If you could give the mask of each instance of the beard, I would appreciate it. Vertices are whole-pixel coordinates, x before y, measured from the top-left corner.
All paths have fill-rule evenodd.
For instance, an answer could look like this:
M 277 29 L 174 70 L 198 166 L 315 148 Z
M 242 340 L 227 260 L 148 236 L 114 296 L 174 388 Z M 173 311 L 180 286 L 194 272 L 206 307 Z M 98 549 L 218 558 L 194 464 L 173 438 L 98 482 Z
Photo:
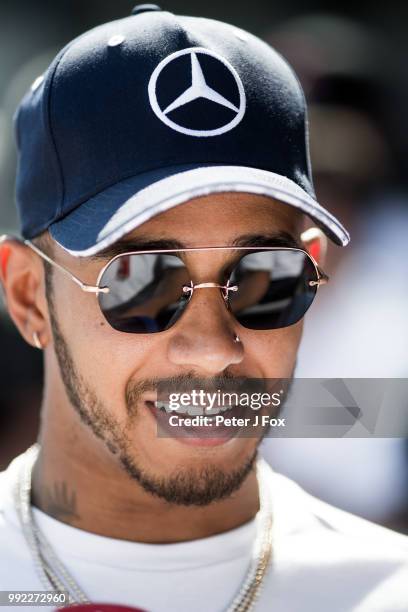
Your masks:
M 155 475 L 141 465 L 134 455 L 130 434 L 138 415 L 137 403 L 144 392 L 154 390 L 163 379 L 147 379 L 139 381 L 130 381 L 127 386 L 125 396 L 128 420 L 125 426 L 121 425 L 107 405 L 104 404 L 76 368 L 74 359 L 58 322 L 51 292 L 47 295 L 55 351 L 63 383 L 70 402 L 84 425 L 100 440 L 119 463 L 123 470 L 147 492 L 172 504 L 187 506 L 206 506 L 212 503 L 226 498 L 239 489 L 249 474 L 254 469 L 262 436 L 258 441 L 256 447 L 241 465 L 228 471 L 207 463 L 200 467 L 177 467 L 174 472 L 164 476 Z M 184 384 L 190 375 L 182 375 L 179 380 Z M 172 377 L 172 384 L 177 383 L 178 377 Z M 234 378 L 229 376 L 216 379 Z

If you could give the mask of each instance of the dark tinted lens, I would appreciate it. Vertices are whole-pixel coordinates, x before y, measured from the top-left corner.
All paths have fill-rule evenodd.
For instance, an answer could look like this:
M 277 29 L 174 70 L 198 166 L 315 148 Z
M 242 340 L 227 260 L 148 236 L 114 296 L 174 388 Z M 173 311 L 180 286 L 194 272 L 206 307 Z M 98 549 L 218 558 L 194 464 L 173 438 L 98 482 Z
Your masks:
M 310 286 L 310 281 L 317 281 L 317 276 L 315 268 L 309 257 L 300 250 L 283 250 L 260 251 L 243 256 L 231 277 L 231 282 L 238 285 L 238 291 L 229 295 L 230 308 L 242 326 L 252 329 L 276 329 L 292 325 L 302 318 L 310 306 L 316 294 L 316 286 Z
M 100 293 L 98 297 L 101 309 L 105 317 L 111 326 L 120 331 L 132 333 L 153 333 L 163 331 L 174 323 L 184 310 L 187 300 L 183 295 L 182 285 L 189 284 L 189 276 L 186 268 L 180 258 L 174 255 L 162 254 L 137 254 L 118 257 L 108 267 L 101 278 L 100 285 L 109 287 L 109 293 Z

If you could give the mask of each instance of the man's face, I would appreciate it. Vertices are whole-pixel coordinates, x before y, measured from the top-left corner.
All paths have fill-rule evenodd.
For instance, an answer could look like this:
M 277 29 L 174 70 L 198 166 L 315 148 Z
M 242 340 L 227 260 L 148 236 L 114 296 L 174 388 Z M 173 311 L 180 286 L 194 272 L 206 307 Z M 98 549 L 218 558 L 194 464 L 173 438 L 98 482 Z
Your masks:
M 117 462 L 147 490 L 171 502 L 202 505 L 224 497 L 239 487 L 253 464 L 260 439 L 249 437 L 236 437 L 215 445 L 191 444 L 178 437 L 158 437 L 156 418 L 149 407 L 156 397 L 156 384 L 164 378 L 191 377 L 213 381 L 228 377 L 269 378 L 291 378 L 301 336 L 302 322 L 274 331 L 251 330 L 240 327 L 226 307 L 218 289 L 196 291 L 186 310 L 174 326 L 162 333 L 140 335 L 117 331 L 110 327 L 101 313 L 95 296 L 83 292 L 64 275 L 53 272 L 52 304 L 50 309 L 55 351 L 47 355 L 49 369 L 52 373 L 51 385 L 67 396 L 76 410 L 66 428 L 78 428 L 90 447 L 102 444 L 108 456 Z M 295 209 L 263 197 L 245 194 L 221 194 L 193 200 L 157 216 L 125 237 L 133 241 L 176 240 L 187 247 L 228 246 L 242 236 L 285 232 L 297 239 L 302 229 L 302 217 Z M 216 281 L 216 275 L 230 255 L 225 251 L 186 255 L 186 265 L 195 282 Z M 54 244 L 54 258 L 87 283 L 94 284 L 104 261 L 72 257 Z M 234 341 L 237 333 L 241 342 Z

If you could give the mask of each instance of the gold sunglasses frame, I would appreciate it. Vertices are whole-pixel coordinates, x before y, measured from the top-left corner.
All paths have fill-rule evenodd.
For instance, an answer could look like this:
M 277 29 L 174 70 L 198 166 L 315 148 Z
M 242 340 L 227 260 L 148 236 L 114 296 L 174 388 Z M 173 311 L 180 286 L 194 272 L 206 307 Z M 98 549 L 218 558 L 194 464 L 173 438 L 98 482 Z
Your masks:
M 107 268 L 117 259 L 124 256 L 134 255 L 157 254 L 170 254 L 186 252 L 215 251 L 213 250 L 243 251 L 251 252 L 284 250 L 293 251 L 299 251 L 305 254 L 311 261 L 315 269 L 317 280 L 313 281 L 309 281 L 309 285 L 319 287 L 329 281 L 329 278 L 318 265 L 313 256 L 304 249 L 293 247 L 244 247 L 224 246 L 202 247 L 195 247 L 176 249 L 164 249 L 154 250 L 132 251 L 117 254 L 110 259 L 100 270 L 97 277 L 96 285 L 90 285 L 84 282 L 66 268 L 51 258 L 28 239 L 23 240 L 18 237 L 5 234 L 0 237 L 0 245 L 7 240 L 14 240 L 29 247 L 44 260 L 67 276 L 80 287 L 83 292 L 94 293 L 97 298 L 99 293 L 109 293 L 109 287 L 100 285 L 101 280 Z M 215 287 L 225 290 L 228 296 L 228 291 L 237 291 L 238 287 L 228 285 L 221 285 L 211 282 L 207 282 L 194 285 L 191 280 L 191 284 L 183 286 L 183 292 L 189 292 L 191 297 L 194 290 L 200 288 L 211 288 Z

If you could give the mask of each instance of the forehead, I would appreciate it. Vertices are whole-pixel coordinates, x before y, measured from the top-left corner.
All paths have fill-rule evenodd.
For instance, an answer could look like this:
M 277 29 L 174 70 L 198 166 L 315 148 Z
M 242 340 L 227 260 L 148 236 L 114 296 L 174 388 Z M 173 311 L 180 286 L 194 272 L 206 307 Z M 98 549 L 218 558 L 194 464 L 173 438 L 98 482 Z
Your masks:
M 239 234 L 251 232 L 272 231 L 286 231 L 295 235 L 301 230 L 303 223 L 303 214 L 293 207 L 268 197 L 242 193 L 220 193 L 193 199 L 156 216 L 129 234 L 133 237 L 145 235 L 159 235 L 159 237 L 172 237 L 195 240 L 200 240 L 211 243 L 211 240 L 227 242 L 235 239 Z

